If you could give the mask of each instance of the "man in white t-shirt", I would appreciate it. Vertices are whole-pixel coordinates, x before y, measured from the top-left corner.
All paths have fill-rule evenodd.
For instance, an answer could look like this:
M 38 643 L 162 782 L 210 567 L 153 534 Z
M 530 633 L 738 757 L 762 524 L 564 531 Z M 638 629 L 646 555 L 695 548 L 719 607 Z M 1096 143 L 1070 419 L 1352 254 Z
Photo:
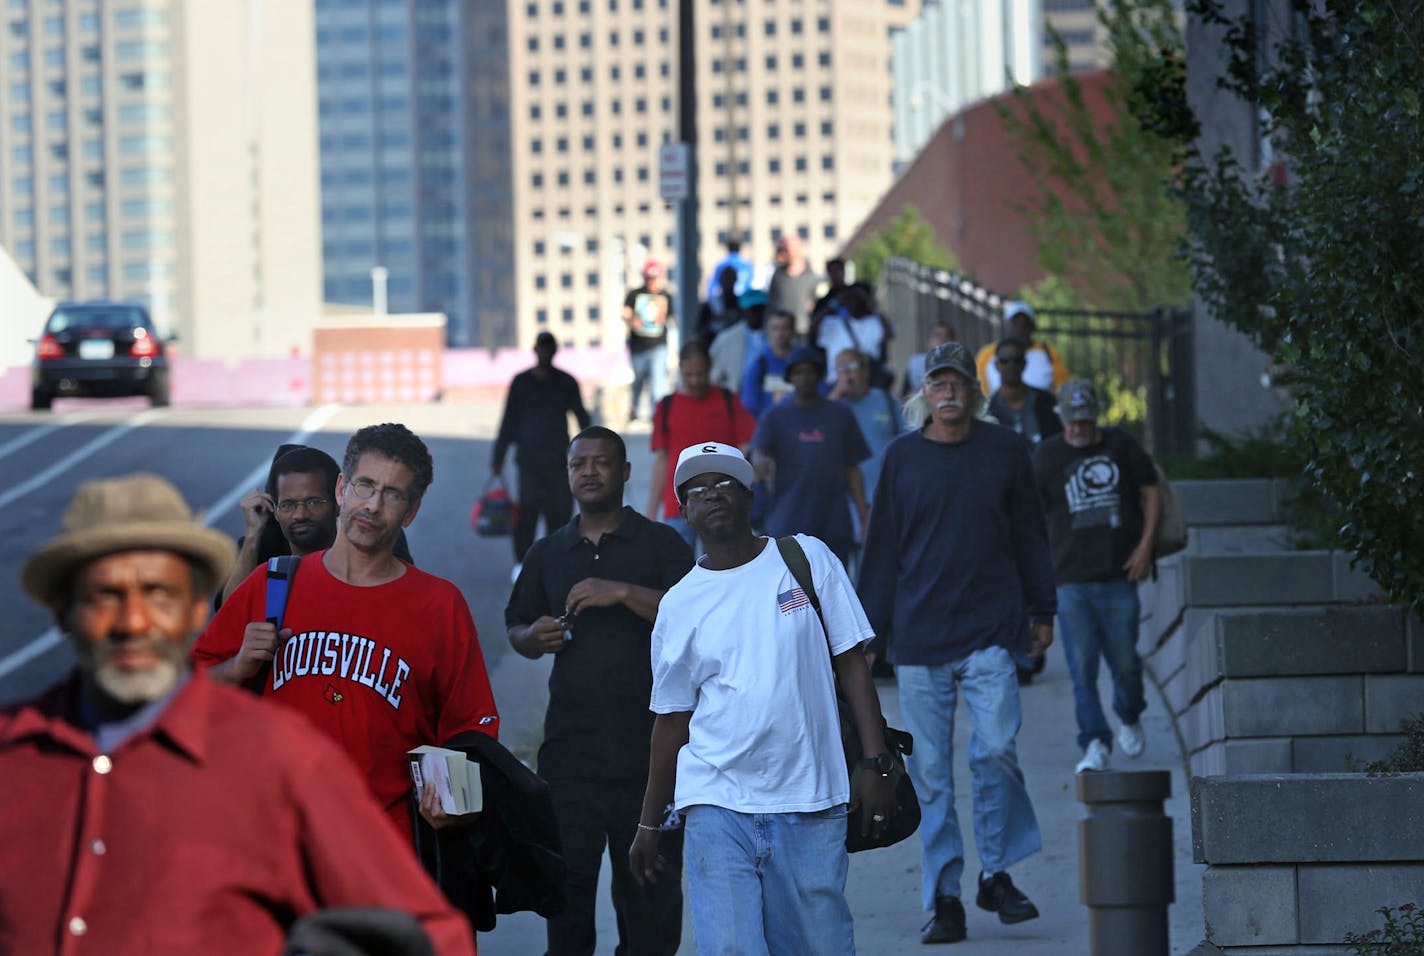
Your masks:
M 812 954 L 853 953 L 853 924 L 845 898 L 847 814 L 858 808 L 862 832 L 876 832 L 894 808 L 879 702 L 861 646 L 874 636 L 841 564 L 821 541 L 796 535 L 808 559 L 826 630 L 771 539 L 754 535 L 750 523 L 752 466 L 736 447 L 710 442 L 682 450 L 673 480 L 683 515 L 700 536 L 707 554 L 662 598 L 652 636 L 654 722 L 648 788 L 629 864 L 640 883 L 657 880 L 659 827 L 669 801 L 686 816 L 684 846 L 694 933 L 699 952 Z M 835 691 L 837 679 L 851 707 L 866 759 L 852 796 L 840 739 Z

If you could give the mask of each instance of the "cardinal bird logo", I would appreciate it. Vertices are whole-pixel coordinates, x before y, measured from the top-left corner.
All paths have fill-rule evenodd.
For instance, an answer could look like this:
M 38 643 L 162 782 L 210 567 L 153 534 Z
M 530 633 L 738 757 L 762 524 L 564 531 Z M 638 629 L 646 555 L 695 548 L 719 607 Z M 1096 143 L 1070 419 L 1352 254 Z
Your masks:
M 334 705 L 338 704 L 344 700 L 344 695 L 337 690 L 332 684 L 328 683 L 323 694 L 325 700 Z

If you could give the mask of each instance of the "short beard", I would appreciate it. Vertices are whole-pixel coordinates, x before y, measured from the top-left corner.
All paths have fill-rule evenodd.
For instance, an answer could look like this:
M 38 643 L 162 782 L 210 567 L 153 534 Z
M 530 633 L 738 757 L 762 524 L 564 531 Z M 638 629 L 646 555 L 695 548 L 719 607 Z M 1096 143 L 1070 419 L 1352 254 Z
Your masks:
M 129 641 L 145 641 L 151 645 L 160 659 L 151 669 L 140 672 L 125 672 L 110 662 L 110 652 L 121 648 L 123 643 L 109 642 L 98 648 L 81 645 L 78 651 L 79 665 L 89 676 L 97 689 L 114 702 L 128 706 L 140 705 L 162 698 L 174 689 L 186 668 L 187 645 L 176 644 L 164 638 L 163 637 L 130 638 Z
M 110 666 L 100 666 L 92 672 L 93 683 L 107 696 L 118 703 L 126 705 L 141 705 L 162 698 L 173 690 L 184 670 L 178 661 L 166 659 L 161 661 L 149 671 L 141 673 L 124 673 Z
M 308 554 L 329 547 L 335 536 L 335 525 L 328 526 L 318 523 L 310 533 L 287 537 L 288 544 L 294 553 Z

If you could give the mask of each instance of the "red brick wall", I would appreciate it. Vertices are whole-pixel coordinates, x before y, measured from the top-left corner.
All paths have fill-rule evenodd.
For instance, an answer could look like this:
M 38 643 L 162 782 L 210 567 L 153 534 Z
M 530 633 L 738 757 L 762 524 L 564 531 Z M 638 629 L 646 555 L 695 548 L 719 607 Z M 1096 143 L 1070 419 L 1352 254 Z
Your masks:
M 1007 294 L 1042 277 L 1035 244 L 1024 213 L 1013 207 L 1033 199 L 1036 190 L 996 112 L 995 103 L 1005 103 L 1018 110 L 1011 93 L 980 102 L 946 121 L 899 177 L 847 244 L 843 255 L 853 258 L 857 245 L 892 221 L 906 206 L 914 205 L 931 225 L 941 244 L 953 251 L 966 273 L 991 290 Z M 1108 77 L 1104 70 L 1077 75 L 1091 114 L 1104 126 L 1112 115 L 1103 93 Z M 1031 87 L 1029 93 L 1046 115 L 1053 116 L 1064 100 L 1060 81 L 1050 78 Z
M 318 327 L 314 332 L 312 369 L 313 403 L 420 402 L 433 400 L 442 390 L 443 324 L 431 323 L 417 326 L 402 326 Z

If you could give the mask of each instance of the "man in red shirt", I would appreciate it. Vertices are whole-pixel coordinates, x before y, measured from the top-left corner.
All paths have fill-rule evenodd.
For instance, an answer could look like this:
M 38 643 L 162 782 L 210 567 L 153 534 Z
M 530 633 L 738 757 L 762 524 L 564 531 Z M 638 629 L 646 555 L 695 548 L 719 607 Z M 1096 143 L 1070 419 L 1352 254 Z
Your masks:
M 62 533 L 32 554 L 21 571 L 24 590 L 53 611 L 58 626 L 73 640 L 79 667 L 63 684 L 0 715 L 0 952 L 162 956 L 195 953 L 240 956 L 277 953 L 293 922 L 320 909 L 378 906 L 414 914 L 442 955 L 474 956 L 469 923 L 446 902 L 385 819 L 348 760 L 306 721 L 190 670 L 187 651 L 208 613 L 208 596 L 234 560 L 231 539 L 196 522 L 176 489 L 155 475 L 85 482 L 65 515 Z
M 695 551 L 696 534 L 682 516 L 668 461 L 669 451 L 711 441 L 746 448 L 754 436 L 756 423 L 737 397 L 723 387 L 711 385 L 710 373 L 711 363 L 707 347 L 694 339 L 683 345 L 679 352 L 681 390 L 665 398 L 657 405 L 653 419 L 650 446 L 654 454 L 650 477 L 650 497 L 645 516 L 673 526 Z
M 497 737 L 498 719 L 475 627 L 463 595 L 453 584 L 398 560 L 392 553 L 399 531 L 413 522 L 434 472 L 426 445 L 401 424 L 382 424 L 360 429 L 348 442 L 336 491 L 341 517 L 339 534 L 330 549 L 304 556 L 292 581 L 281 630 L 266 620 L 266 570 L 259 567 L 223 605 L 195 646 L 194 660 L 220 680 L 242 684 L 258 677 L 264 695 L 302 712 L 344 748 L 399 831 L 411 836 L 406 750 L 425 744 L 441 744 L 471 729 Z

